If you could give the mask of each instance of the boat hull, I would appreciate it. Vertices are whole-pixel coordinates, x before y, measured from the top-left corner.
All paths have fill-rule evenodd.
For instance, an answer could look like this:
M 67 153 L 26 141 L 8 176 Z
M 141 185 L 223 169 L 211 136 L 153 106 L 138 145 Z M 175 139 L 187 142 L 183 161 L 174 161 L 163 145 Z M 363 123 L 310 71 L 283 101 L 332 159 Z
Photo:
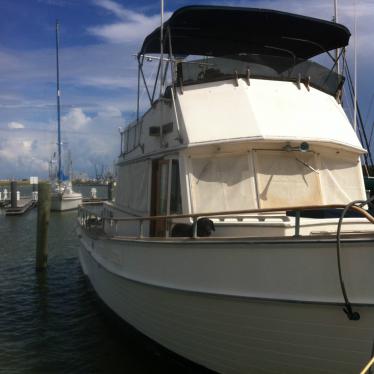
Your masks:
M 285 300 L 267 300 L 253 297 L 233 296 L 230 292 L 219 294 L 180 287 L 177 279 L 175 288 L 169 287 L 161 282 L 151 282 L 144 277 L 135 280 L 131 273 L 125 274 L 117 271 L 98 255 L 100 245 L 103 244 L 109 257 L 118 255 L 114 246 L 108 241 L 93 240 L 81 232 L 82 245 L 80 249 L 80 259 L 82 267 L 102 301 L 120 317 L 142 333 L 168 349 L 196 363 L 221 373 L 327 373 L 357 373 L 371 357 L 374 337 L 374 307 L 362 305 L 353 308 L 361 314 L 360 321 L 349 321 L 343 311 L 341 304 L 301 302 Z M 137 259 L 131 255 L 131 249 L 125 247 L 127 243 L 122 243 L 123 251 L 127 255 L 126 262 L 130 265 Z M 168 263 L 162 271 L 177 271 L 187 264 L 180 263 L 179 269 L 168 269 Z M 192 271 L 189 276 L 193 279 L 205 276 Z M 143 263 L 138 265 L 146 268 L 146 258 Z
M 82 204 L 82 195 L 79 193 L 66 194 L 56 193 L 52 193 L 51 198 L 51 210 L 54 211 L 62 211 L 73 210 L 78 208 L 78 206 Z

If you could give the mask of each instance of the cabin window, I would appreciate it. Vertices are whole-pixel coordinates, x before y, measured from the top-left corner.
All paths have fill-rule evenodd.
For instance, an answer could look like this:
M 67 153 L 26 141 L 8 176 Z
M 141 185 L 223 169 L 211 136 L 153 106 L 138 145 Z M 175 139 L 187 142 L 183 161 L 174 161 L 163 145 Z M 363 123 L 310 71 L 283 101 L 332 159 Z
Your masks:
M 293 206 L 316 205 L 322 204 L 322 198 L 319 177 L 318 167 L 316 161 L 315 154 L 311 152 L 290 152 L 280 151 L 265 150 L 253 152 L 255 155 L 256 175 L 260 208 L 268 208 Z
M 192 196 L 193 212 L 206 212 L 230 210 L 252 209 L 257 207 L 252 165 L 250 161 L 250 155 L 246 154 L 242 155 L 196 158 L 191 158 L 191 170 L 190 179 Z
M 149 168 L 149 160 L 120 166 L 118 170 L 118 177 L 121 182 L 122 188 L 116 191 L 116 203 L 126 209 L 141 213 L 147 212 L 148 208 L 148 190 Z
M 179 164 L 178 160 L 172 160 L 171 169 L 171 177 L 170 204 L 170 214 L 181 214 L 182 212 L 181 190 L 180 179 Z
M 321 184 L 324 196 L 324 204 L 345 204 L 354 200 L 365 199 L 365 191 L 363 185 L 363 180 L 360 161 L 357 154 L 345 152 L 328 152 L 320 155 L 320 170 Z

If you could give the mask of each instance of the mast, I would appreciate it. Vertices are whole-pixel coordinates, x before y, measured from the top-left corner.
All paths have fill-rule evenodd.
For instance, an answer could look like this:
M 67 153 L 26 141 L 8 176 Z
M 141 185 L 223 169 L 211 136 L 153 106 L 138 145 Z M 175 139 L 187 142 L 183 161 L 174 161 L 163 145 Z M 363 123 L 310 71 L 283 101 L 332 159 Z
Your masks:
M 59 22 L 60 21 L 56 20 L 56 67 L 57 83 L 56 87 L 57 105 L 57 134 L 58 156 L 58 168 L 57 177 L 59 184 L 62 180 L 61 179 L 62 172 L 61 174 L 62 169 L 61 160 L 61 139 L 60 106 L 60 94 L 59 71 Z

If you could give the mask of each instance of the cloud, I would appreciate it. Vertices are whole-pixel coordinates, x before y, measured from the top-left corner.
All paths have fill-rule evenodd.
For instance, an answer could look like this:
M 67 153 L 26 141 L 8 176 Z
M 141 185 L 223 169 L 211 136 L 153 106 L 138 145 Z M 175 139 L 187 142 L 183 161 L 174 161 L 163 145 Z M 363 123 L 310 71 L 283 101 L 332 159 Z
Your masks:
M 22 129 L 26 127 L 21 123 L 13 121 L 11 122 L 9 122 L 7 126 L 10 129 Z
M 95 0 L 96 5 L 109 11 L 121 20 L 120 21 L 112 24 L 97 26 L 88 28 L 87 31 L 91 34 L 96 36 L 110 43 L 134 43 L 142 41 L 146 35 L 153 31 L 157 27 L 160 25 L 160 16 L 158 15 L 147 16 L 141 13 L 126 9 L 116 2 L 109 0 Z M 171 16 L 171 12 L 165 12 L 165 20 Z
M 66 115 L 61 118 L 61 123 L 63 127 L 67 127 L 69 129 L 80 130 L 84 127 L 91 122 L 92 118 L 91 118 L 85 114 L 81 108 L 72 108 Z

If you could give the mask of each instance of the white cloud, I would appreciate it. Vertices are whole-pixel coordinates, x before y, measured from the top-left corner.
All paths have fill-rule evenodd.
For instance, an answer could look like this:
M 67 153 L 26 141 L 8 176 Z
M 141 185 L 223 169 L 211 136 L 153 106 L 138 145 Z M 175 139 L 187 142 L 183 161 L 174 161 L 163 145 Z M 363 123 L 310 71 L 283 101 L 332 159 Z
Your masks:
M 92 27 L 88 28 L 88 32 L 96 36 L 101 38 L 110 43 L 133 43 L 142 41 L 146 35 L 153 31 L 160 23 L 160 15 L 147 16 L 141 13 L 126 9 L 116 2 L 109 0 L 96 0 L 95 2 L 97 6 L 101 7 L 113 13 L 113 14 L 122 21 L 118 22 L 112 24 Z M 169 18 L 171 14 L 170 12 L 165 12 L 165 20 Z
M 14 122 L 9 122 L 7 126 L 10 129 L 22 129 L 26 127 L 21 123 L 13 121 Z
M 81 108 L 72 108 L 66 115 L 61 118 L 61 122 L 63 127 L 68 127 L 66 128 L 71 129 L 80 130 L 81 129 L 91 122 L 92 118 L 86 115 Z

